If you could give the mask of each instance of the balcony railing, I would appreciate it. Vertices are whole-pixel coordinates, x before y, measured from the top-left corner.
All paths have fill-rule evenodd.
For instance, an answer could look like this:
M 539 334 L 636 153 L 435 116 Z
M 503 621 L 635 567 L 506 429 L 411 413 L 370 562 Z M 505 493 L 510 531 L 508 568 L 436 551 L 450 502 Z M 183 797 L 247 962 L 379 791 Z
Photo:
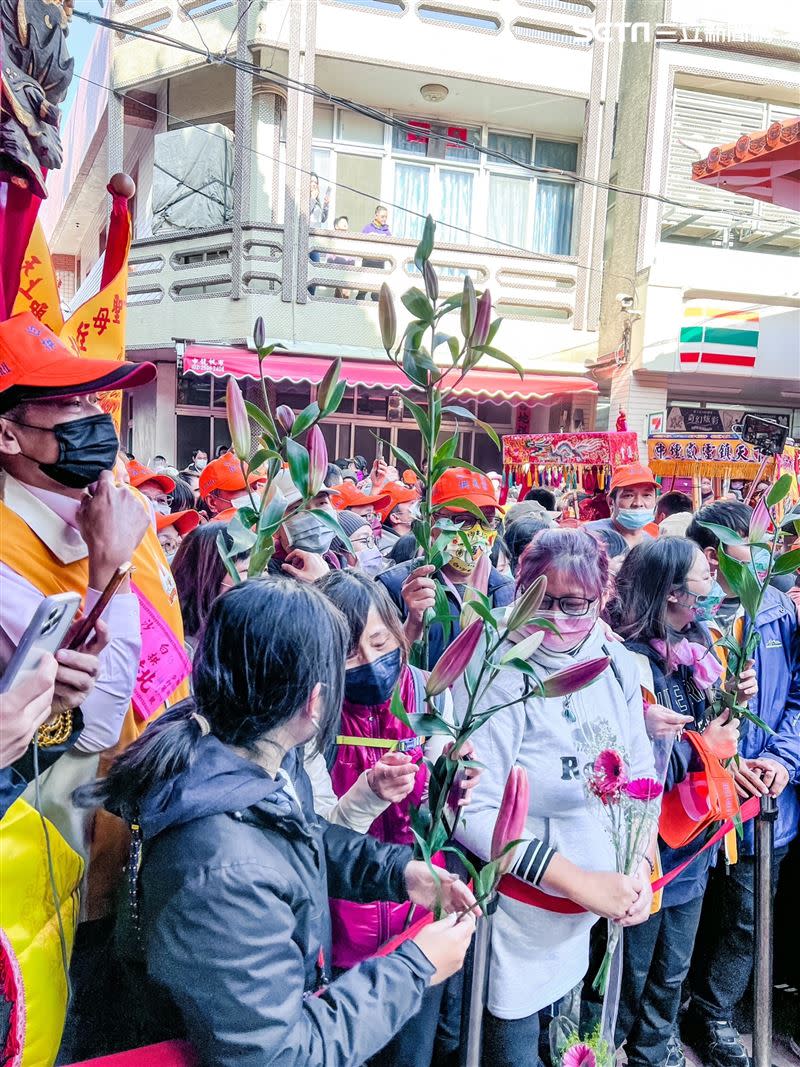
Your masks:
M 249 226 L 244 231 L 241 298 L 233 299 L 231 229 L 224 228 L 136 240 L 130 255 L 129 311 L 129 344 L 133 349 L 170 347 L 173 337 L 241 344 L 249 337 L 255 315 L 265 317 L 268 335 L 295 350 L 325 353 L 340 351 L 362 358 L 382 357 L 376 300 L 382 282 L 388 283 L 399 305 L 401 293 L 422 281 L 413 263 L 414 241 L 317 230 L 310 233 L 307 283 L 304 287 L 295 276 L 290 300 L 284 299 L 283 228 L 276 226 Z M 590 339 L 572 328 L 577 268 L 571 257 L 536 257 L 520 252 L 448 245 L 437 248 L 433 257 L 443 296 L 460 290 L 468 273 L 479 290 L 490 287 L 497 313 L 504 317 L 503 348 L 526 362 L 544 352 L 574 347 Z

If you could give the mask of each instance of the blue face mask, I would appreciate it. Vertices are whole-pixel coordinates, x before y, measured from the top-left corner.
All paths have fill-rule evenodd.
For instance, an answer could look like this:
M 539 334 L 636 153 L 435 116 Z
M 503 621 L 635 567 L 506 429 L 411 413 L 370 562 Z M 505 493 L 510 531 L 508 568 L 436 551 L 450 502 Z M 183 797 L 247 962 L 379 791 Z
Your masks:
M 695 605 L 695 620 L 699 622 L 708 622 L 712 620 L 719 609 L 720 605 L 725 598 L 724 590 L 714 578 L 709 594 L 696 598 Z
M 390 697 L 398 680 L 402 665 L 400 649 L 396 649 L 367 664 L 357 667 L 347 669 L 345 673 L 345 699 L 351 703 L 363 706 L 371 706 L 385 703 Z
M 637 531 L 654 521 L 654 509 L 620 509 L 614 517 L 615 521 L 626 530 Z
M 769 568 L 770 558 L 770 553 L 768 549 L 764 548 L 757 548 L 752 550 L 752 559 L 746 564 L 759 581 L 763 580 Z

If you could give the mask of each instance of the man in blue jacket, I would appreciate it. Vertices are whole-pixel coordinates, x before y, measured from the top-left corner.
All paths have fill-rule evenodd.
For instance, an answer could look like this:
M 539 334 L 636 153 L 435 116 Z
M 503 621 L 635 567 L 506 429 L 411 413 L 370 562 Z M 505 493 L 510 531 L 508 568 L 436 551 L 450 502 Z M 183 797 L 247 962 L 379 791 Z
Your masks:
M 437 584 L 443 589 L 451 618 L 451 624 L 447 640 L 441 622 L 433 622 L 429 631 L 429 666 L 431 670 L 447 647 L 460 631 L 459 621 L 462 605 L 462 593 L 482 553 L 490 551 L 496 535 L 497 498 L 493 484 L 484 474 L 464 468 L 453 468 L 446 472 L 433 486 L 432 503 L 437 516 L 432 533 L 435 542 L 447 520 L 450 541 L 445 550 L 446 561 L 439 571 L 414 559 L 388 569 L 377 576 L 400 611 L 409 643 L 419 640 L 422 634 L 425 611 L 434 608 Z M 491 566 L 487 591 L 493 607 L 504 607 L 514 600 L 514 583 Z M 474 511 L 464 509 L 463 501 L 467 501 L 483 515 L 479 521 Z
M 777 798 L 778 816 L 775 826 L 774 893 L 779 866 L 798 830 L 800 807 L 795 786 L 800 782 L 800 672 L 797 615 L 788 596 L 768 586 L 755 622 L 760 638 L 755 655 L 755 667 L 759 690 L 750 707 L 775 733 L 769 734 L 749 722 L 742 722 L 741 761 L 734 774 L 741 798 L 769 794 Z M 716 869 L 707 889 L 691 974 L 692 1000 L 685 1026 L 687 1040 L 697 1049 L 706 1067 L 749 1067 L 750 1061 L 732 1021 L 736 1006 L 746 994 L 752 971 L 754 943 L 754 853 L 752 824 L 747 823 L 739 847 L 739 861 L 727 871 L 722 864 Z M 726 597 L 721 606 L 721 621 L 730 621 L 741 608 L 718 568 L 719 539 L 701 523 L 707 522 L 726 527 L 747 538 L 751 511 L 745 504 L 721 502 L 702 507 L 686 532 L 704 552 Z M 744 544 L 725 546 L 726 554 L 752 566 L 750 551 Z

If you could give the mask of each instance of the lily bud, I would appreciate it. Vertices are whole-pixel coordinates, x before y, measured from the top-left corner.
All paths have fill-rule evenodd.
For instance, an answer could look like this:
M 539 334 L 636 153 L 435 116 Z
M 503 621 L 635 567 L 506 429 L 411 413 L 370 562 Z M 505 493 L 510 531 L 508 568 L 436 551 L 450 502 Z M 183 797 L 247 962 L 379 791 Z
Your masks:
M 277 409 L 275 414 L 276 420 L 279 425 L 286 433 L 290 433 L 295 420 L 295 412 L 287 405 L 280 405 Z
M 437 662 L 426 683 L 426 692 L 428 696 L 435 696 L 447 689 L 462 675 L 473 656 L 483 633 L 483 622 L 478 618 L 459 634 Z
M 259 316 L 255 321 L 253 333 L 255 348 L 259 350 L 265 347 L 266 337 L 265 325 L 264 322 L 263 317 Z
M 431 301 L 434 302 L 438 299 L 439 292 L 438 279 L 435 271 L 429 260 L 426 260 L 423 266 L 423 275 L 426 293 Z
M 507 631 L 511 633 L 526 625 L 534 618 L 543 598 L 546 587 L 546 579 L 545 575 L 540 575 L 534 582 L 511 606 L 506 622 Z
M 478 346 L 483 345 L 486 341 L 491 323 L 492 301 L 490 290 L 486 289 L 478 301 L 474 326 L 470 340 L 471 346 Z
M 601 657 L 596 659 L 577 664 L 556 673 L 550 676 L 542 682 L 542 689 L 544 697 L 560 697 L 577 691 L 587 686 L 606 670 L 610 663 L 610 657 Z
M 397 329 L 397 323 L 393 297 L 388 285 L 384 282 L 380 287 L 378 313 L 381 336 L 384 348 L 389 351 L 394 347 Z
M 315 425 L 309 429 L 306 438 L 306 446 L 309 456 L 309 473 L 308 478 L 309 494 L 314 497 L 323 487 L 328 465 L 328 456 L 326 443 L 323 434 L 319 427 Z
M 235 378 L 230 375 L 226 389 L 226 396 L 227 418 L 233 449 L 236 456 L 240 461 L 246 462 L 249 458 L 251 450 L 251 434 L 249 421 L 242 392 Z
M 470 339 L 475 323 L 477 304 L 477 300 L 473 282 L 471 277 L 468 273 L 464 278 L 462 297 L 460 325 L 462 335 L 466 339 Z
M 510 768 L 492 837 L 491 848 L 491 859 L 499 861 L 498 877 L 506 872 L 514 860 L 514 849 L 506 850 L 508 845 L 520 839 L 524 832 L 529 805 L 529 782 L 527 772 L 523 767 L 515 764 Z
M 749 525 L 748 540 L 751 544 L 763 541 L 772 523 L 770 512 L 763 498 L 762 498 L 752 512 Z

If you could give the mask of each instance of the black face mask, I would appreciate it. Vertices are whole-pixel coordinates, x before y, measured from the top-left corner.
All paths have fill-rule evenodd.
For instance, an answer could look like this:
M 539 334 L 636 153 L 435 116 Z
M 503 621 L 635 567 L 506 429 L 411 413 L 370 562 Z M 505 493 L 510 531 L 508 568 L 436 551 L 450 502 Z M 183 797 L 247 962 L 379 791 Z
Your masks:
M 68 422 L 60 423 L 48 430 L 21 422 L 17 425 L 53 433 L 59 445 L 59 455 L 57 461 L 51 464 L 39 463 L 39 467 L 46 475 L 65 487 L 83 489 L 95 483 L 103 471 L 113 469 L 120 446 L 113 420 L 109 414 L 97 414 Z
M 390 697 L 399 677 L 402 663 L 400 650 L 396 649 L 365 665 L 347 669 L 345 673 L 345 697 L 350 703 L 366 706 L 381 704 L 387 701 Z

